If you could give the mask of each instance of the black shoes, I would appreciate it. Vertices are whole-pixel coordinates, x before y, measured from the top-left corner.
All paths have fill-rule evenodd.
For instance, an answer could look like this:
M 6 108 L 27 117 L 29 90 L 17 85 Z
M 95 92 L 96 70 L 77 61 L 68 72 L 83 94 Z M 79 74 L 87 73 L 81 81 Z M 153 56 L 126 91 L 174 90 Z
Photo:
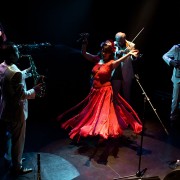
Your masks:
M 17 173 L 17 175 L 21 175 L 26 174 L 32 172 L 32 168 L 28 168 L 22 167 L 21 168 Z
M 3 161 L 4 161 L 4 166 L 7 171 L 7 169 L 10 170 L 10 174 L 13 176 L 16 176 L 25 174 L 29 173 L 33 171 L 32 168 L 26 168 L 22 166 L 19 168 L 12 166 L 11 160 L 7 160 L 5 157 Z M 25 161 L 27 159 L 23 157 L 21 160 L 21 163 Z
M 5 168 L 7 168 L 7 169 L 11 167 L 11 160 L 7 160 L 6 158 L 3 158 Z M 27 159 L 23 157 L 21 160 L 21 162 L 23 162 Z
M 22 175 L 29 173 L 33 171 L 32 168 L 26 168 L 22 166 L 19 170 L 14 170 L 16 169 L 11 168 L 11 173 L 13 176 L 17 176 Z

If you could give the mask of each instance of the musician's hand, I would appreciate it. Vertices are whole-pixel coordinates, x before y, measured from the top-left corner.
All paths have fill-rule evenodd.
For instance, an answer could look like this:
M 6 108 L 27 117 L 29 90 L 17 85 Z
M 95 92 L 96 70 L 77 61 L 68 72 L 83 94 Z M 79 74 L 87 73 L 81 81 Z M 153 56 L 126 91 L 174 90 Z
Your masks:
M 132 50 L 128 53 L 131 55 L 132 55 L 137 58 L 139 54 L 139 50 L 135 49 L 133 50 Z
M 170 63 L 170 65 L 177 68 L 180 67 L 180 60 L 171 60 Z
M 40 83 L 33 87 L 33 89 L 34 89 L 36 94 L 40 94 L 43 90 L 44 86 L 44 83 Z
M 26 69 L 27 73 L 32 73 L 32 68 L 30 67 Z

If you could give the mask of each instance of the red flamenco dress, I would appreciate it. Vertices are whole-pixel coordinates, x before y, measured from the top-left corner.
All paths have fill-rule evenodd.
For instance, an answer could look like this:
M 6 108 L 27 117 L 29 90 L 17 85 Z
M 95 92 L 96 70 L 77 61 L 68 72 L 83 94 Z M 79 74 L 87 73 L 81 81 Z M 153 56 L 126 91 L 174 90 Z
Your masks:
M 100 136 L 105 139 L 112 138 L 117 138 L 123 134 L 123 130 L 130 126 L 134 132 L 134 133 L 139 134 L 142 130 L 142 123 L 137 114 L 129 104 L 119 95 L 115 97 L 113 94 L 113 92 L 110 80 L 111 79 L 112 65 L 113 59 L 107 63 L 103 64 L 96 64 L 92 70 L 92 73 L 94 78 L 92 87 L 87 97 L 75 106 L 65 112 L 57 117 L 57 120 L 60 121 L 65 118 L 67 114 L 76 111 L 76 114 L 71 118 L 67 120 L 62 122 L 61 127 L 65 129 L 70 128 L 71 130 L 69 135 L 72 140 L 75 137 Z

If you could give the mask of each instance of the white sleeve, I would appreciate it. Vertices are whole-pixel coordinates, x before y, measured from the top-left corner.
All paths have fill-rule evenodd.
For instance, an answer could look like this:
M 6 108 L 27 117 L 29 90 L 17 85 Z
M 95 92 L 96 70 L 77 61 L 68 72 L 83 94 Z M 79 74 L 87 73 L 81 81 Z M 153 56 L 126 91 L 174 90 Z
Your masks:
M 174 45 L 169 51 L 162 56 L 163 60 L 169 65 L 170 65 L 170 62 L 174 56 L 175 51 L 176 47 L 176 45 Z

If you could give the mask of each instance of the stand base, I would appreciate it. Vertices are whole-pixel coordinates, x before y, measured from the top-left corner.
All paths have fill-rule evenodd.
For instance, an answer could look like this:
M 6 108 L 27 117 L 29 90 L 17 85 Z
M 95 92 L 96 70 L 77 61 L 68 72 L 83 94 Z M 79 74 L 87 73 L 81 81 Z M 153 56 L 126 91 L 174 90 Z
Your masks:
M 141 171 L 137 171 L 136 174 L 132 175 L 124 176 L 125 177 L 114 178 L 114 180 L 122 179 L 137 180 L 144 180 L 142 179 L 147 180 L 161 180 L 158 176 L 148 177 L 144 178 L 142 177 L 145 173 L 147 169 L 146 167 L 145 169 L 144 169 Z
M 117 180 L 120 179 L 136 180 L 161 180 L 158 176 L 148 177 L 135 177 L 135 175 L 130 176 L 132 175 L 128 176 L 116 178 L 113 178 Z

